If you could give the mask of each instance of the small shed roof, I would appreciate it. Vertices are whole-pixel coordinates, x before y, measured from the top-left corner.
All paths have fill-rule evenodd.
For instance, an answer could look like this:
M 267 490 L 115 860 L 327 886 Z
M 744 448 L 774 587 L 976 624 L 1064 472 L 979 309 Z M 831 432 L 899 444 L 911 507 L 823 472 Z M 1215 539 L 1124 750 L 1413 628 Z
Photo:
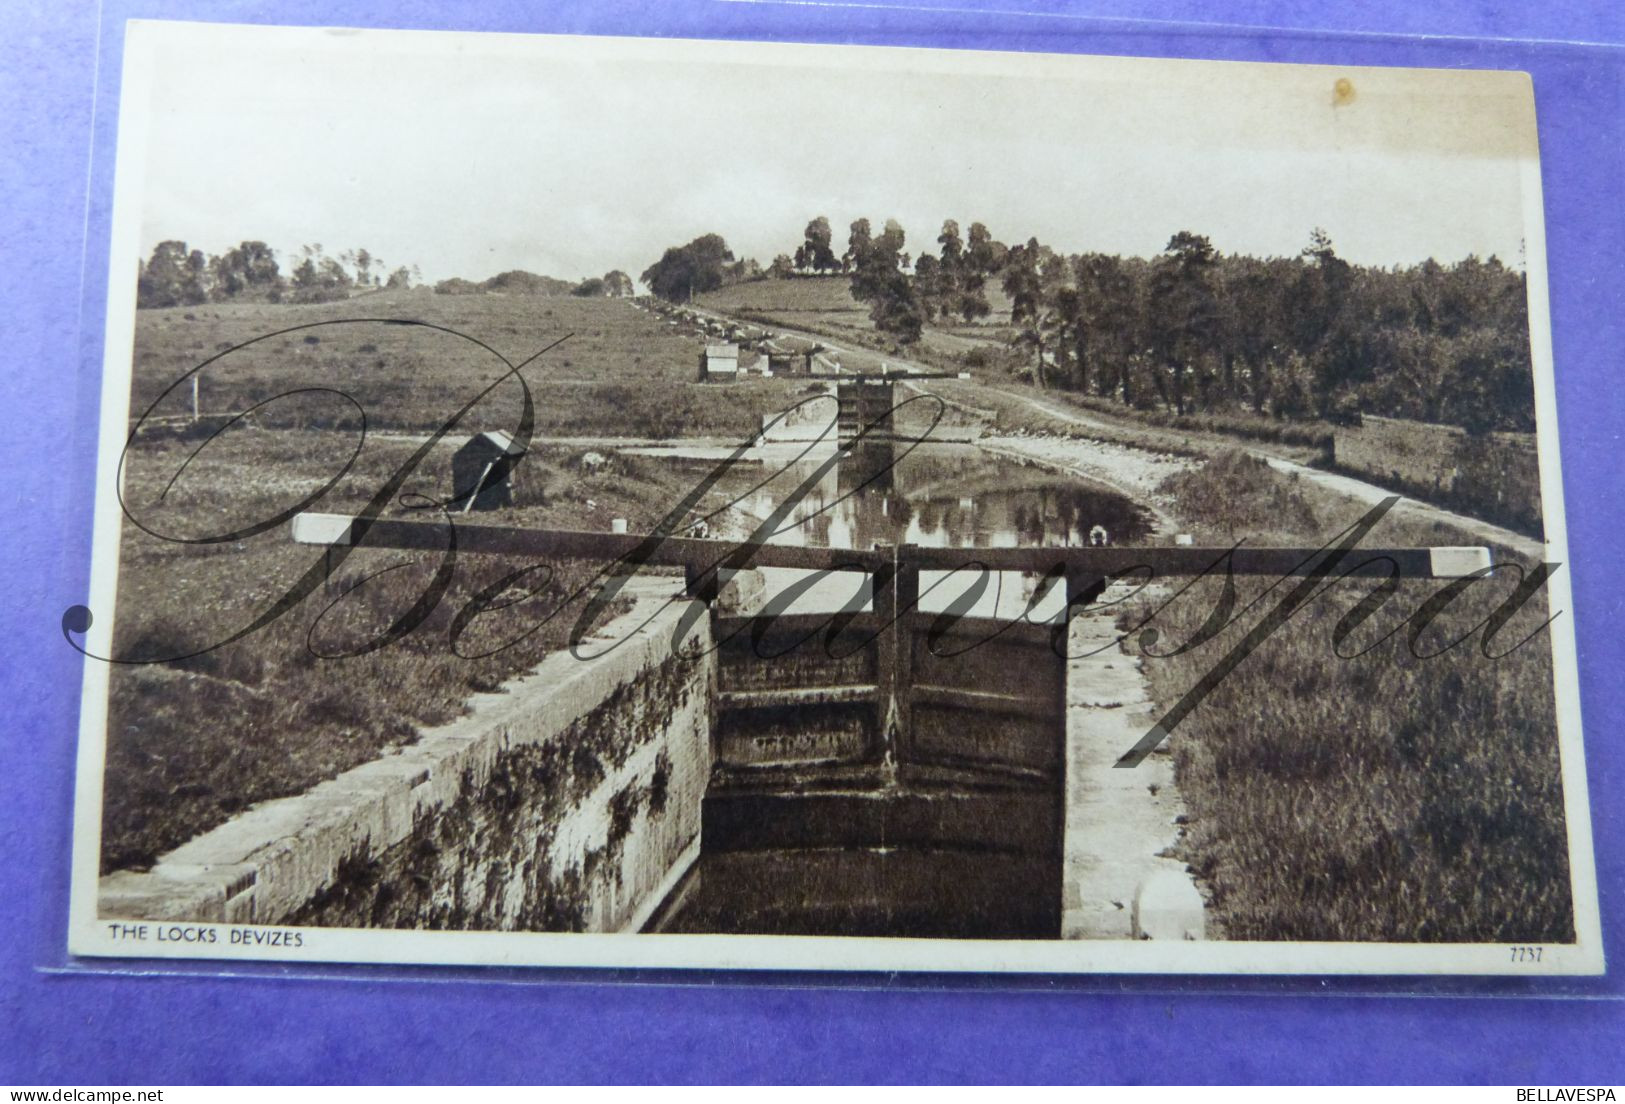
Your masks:
M 730 343 L 723 344 L 707 344 L 705 351 L 706 357 L 725 358 L 737 359 L 739 355 L 739 345 Z
M 484 432 L 476 435 L 462 447 L 482 446 L 504 455 L 515 456 L 524 454 L 525 450 L 518 445 L 510 434 L 499 430 Z

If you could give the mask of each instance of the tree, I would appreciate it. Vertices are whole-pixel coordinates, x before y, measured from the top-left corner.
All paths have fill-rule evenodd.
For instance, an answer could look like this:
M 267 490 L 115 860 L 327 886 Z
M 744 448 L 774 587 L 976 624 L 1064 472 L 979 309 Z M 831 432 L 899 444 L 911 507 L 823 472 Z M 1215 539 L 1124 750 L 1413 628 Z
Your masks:
M 842 269 L 847 272 L 853 272 L 871 247 L 872 241 L 872 229 L 868 218 L 859 218 L 850 224 L 848 248 L 842 258 Z
M 567 294 L 573 291 L 579 282 L 571 282 L 516 269 L 505 271 L 489 278 L 477 286 L 480 290 L 511 295 L 557 296 Z
M 376 260 L 366 248 L 350 250 L 340 258 L 355 269 L 355 283 L 364 286 L 370 286 L 371 280 L 369 273 Z
M 617 269 L 606 273 L 602 280 L 605 295 L 621 298 L 630 297 L 636 293 L 632 280 L 625 272 Z
M 1035 350 L 1034 383 L 1041 388 L 1047 387 L 1044 359 L 1045 336 L 1041 325 L 1043 314 L 1043 291 L 1040 276 L 1040 266 L 1044 257 L 1050 251 L 1031 237 L 1026 244 L 1016 246 L 1009 250 L 1003 270 L 1002 287 L 1012 303 L 1011 322 L 1019 329 L 1013 343 L 1031 347 Z
M 291 281 L 292 299 L 296 302 L 325 302 L 347 297 L 352 283 L 350 275 L 339 261 L 325 255 L 319 242 L 302 247 L 302 261 L 294 270 Z
M 985 282 L 984 277 L 967 269 L 961 276 L 954 308 L 964 322 L 971 323 L 985 317 L 991 312 L 984 290 Z
M 980 261 L 986 261 L 986 229 L 978 223 L 983 240 L 984 254 L 978 261 L 973 261 L 962 240 L 958 223 L 949 218 L 943 224 L 937 241 L 940 247 L 939 255 L 933 258 L 923 254 L 916 268 L 916 278 L 921 300 L 929 316 L 956 314 L 968 322 L 987 315 L 989 308 L 983 290 L 985 275 L 977 266 Z
M 578 297 L 599 297 L 605 294 L 605 281 L 598 277 L 590 277 L 583 280 L 572 289 L 571 294 Z
M 1272 407 L 1277 417 L 1296 418 L 1307 417 L 1313 413 L 1314 406 L 1312 370 L 1304 356 L 1294 350 L 1288 353 L 1278 372 L 1278 378 L 1275 382 L 1272 395 Z
M 1150 290 L 1151 308 L 1151 342 L 1154 353 L 1167 372 L 1170 393 L 1166 397 L 1180 416 L 1187 412 L 1186 376 L 1200 370 L 1200 361 L 1216 340 L 1219 319 L 1211 275 L 1217 257 L 1208 238 L 1183 230 L 1173 236 L 1153 267 Z M 1164 386 L 1160 374 L 1154 378 L 1160 388 Z
M 722 236 L 713 233 L 704 235 L 683 246 L 668 248 L 660 259 L 643 272 L 640 278 L 656 296 L 674 302 L 690 300 L 696 294 L 714 290 L 724 284 L 725 266 L 735 261 Z
M 1312 394 L 1321 413 L 1329 407 L 1334 393 L 1363 373 L 1363 365 L 1345 314 L 1353 284 L 1352 266 L 1336 256 L 1331 237 L 1318 226 L 1312 231 L 1310 244 L 1299 254 L 1305 263 L 1288 293 L 1288 308 L 1294 346 L 1308 364 L 1313 375 Z
M 763 279 L 763 273 L 760 263 L 753 258 L 742 258 L 732 264 L 724 267 L 724 284 L 729 285 Z
M 1047 361 L 1046 372 L 1051 365 L 1054 370 L 1049 382 L 1073 389 L 1084 389 L 1087 382 L 1086 374 L 1088 334 L 1084 300 L 1076 284 L 1072 259 L 1040 247 L 1037 264 L 1038 289 L 1040 306 L 1036 324 L 1043 341 Z
M 767 277 L 774 279 L 787 279 L 793 276 L 795 272 L 795 266 L 790 256 L 782 253 L 775 257 L 767 271 Z
M 209 260 L 210 297 L 220 300 L 243 298 L 274 301 L 279 298 L 283 282 L 274 253 L 264 241 L 245 241 L 222 255 Z
M 819 216 L 808 223 L 804 231 L 804 242 L 795 252 L 794 267 L 804 271 L 829 272 L 840 269 L 841 264 L 832 252 L 832 232 L 828 218 L 824 216 Z
M 192 249 L 187 256 L 185 267 L 185 278 L 182 288 L 182 301 L 188 304 L 198 304 L 207 300 L 209 294 L 208 271 L 208 260 L 202 250 Z
M 1075 346 L 1081 388 L 1092 374 L 1096 394 L 1106 396 L 1119 392 L 1126 383 L 1130 357 L 1136 345 L 1140 320 L 1134 282 L 1120 257 L 1088 253 L 1073 259 L 1072 264 L 1079 302 Z
M 985 279 L 996 275 L 1002 268 L 1010 251 L 1004 244 L 993 239 L 987 227 L 982 222 L 974 222 L 969 229 L 966 256 L 970 272 Z
M 1224 364 L 1223 379 L 1226 396 L 1231 402 L 1247 402 L 1255 414 L 1262 414 L 1270 399 L 1275 374 L 1291 346 L 1282 291 L 1292 279 L 1295 262 L 1285 259 L 1230 258 L 1220 279 L 1221 354 Z
M 890 335 L 904 346 L 920 339 L 925 315 L 916 294 L 914 283 L 905 272 L 904 231 L 895 220 L 888 220 L 879 238 L 866 239 L 868 220 L 859 220 L 863 225 L 864 235 L 860 237 L 858 223 L 853 224 L 854 265 L 851 278 L 851 292 L 854 298 L 869 305 L 871 319 L 880 332 Z
M 414 284 L 413 271 L 402 265 L 390 273 L 385 285 L 386 289 L 399 290 L 407 290 Z
M 294 270 L 291 281 L 296 301 L 309 301 L 313 292 L 320 284 L 317 267 L 313 258 L 306 256 Z
M 917 298 L 927 322 L 948 311 L 951 298 L 951 289 L 948 285 L 948 277 L 937 258 L 929 254 L 923 254 L 915 264 L 914 283 Z
M 332 258 L 324 257 L 319 261 L 318 266 L 323 286 L 338 293 L 337 298 L 347 297 L 348 289 L 354 284 L 343 264 Z
M 964 268 L 965 254 L 964 246 L 957 221 L 952 219 L 948 219 L 943 222 L 937 241 L 940 247 L 940 260 L 943 267 L 957 273 Z
M 194 305 L 207 300 L 208 262 L 200 250 L 188 251 L 185 241 L 167 240 L 159 243 L 138 278 L 137 306 L 143 308 Z
M 960 242 L 958 224 L 953 220 L 946 220 L 938 240 L 940 246 L 942 312 L 958 314 L 967 324 L 985 317 L 991 312 L 984 290 L 986 279 L 998 273 L 1003 266 L 1009 251 L 1004 245 L 993 240 L 986 226 L 979 222 L 970 224 L 968 245 Z

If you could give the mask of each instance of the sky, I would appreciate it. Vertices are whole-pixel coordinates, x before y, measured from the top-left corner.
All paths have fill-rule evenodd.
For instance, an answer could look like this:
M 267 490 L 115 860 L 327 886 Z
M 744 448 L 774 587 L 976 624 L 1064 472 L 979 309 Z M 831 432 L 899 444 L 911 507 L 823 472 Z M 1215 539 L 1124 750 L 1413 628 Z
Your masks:
M 932 249 L 943 219 L 982 223 L 1009 244 L 1032 237 L 1061 251 L 1155 255 L 1179 229 L 1206 234 L 1220 252 L 1292 256 L 1323 226 L 1345 259 L 1380 266 L 1493 255 L 1521 264 L 1524 234 L 1523 167 L 1535 157 L 1533 102 L 1523 75 L 952 52 L 932 50 L 135 23 L 129 37 L 118 188 L 131 190 L 143 256 L 170 237 L 216 254 L 247 238 L 268 241 L 287 263 L 303 243 L 321 243 L 330 254 L 363 246 L 392 266 L 417 263 L 426 279 L 483 278 L 514 267 L 569 279 L 621 269 L 636 277 L 667 248 L 711 231 L 764 264 L 795 249 L 810 218 L 829 217 L 840 253 L 853 218 L 898 219 L 913 251 Z

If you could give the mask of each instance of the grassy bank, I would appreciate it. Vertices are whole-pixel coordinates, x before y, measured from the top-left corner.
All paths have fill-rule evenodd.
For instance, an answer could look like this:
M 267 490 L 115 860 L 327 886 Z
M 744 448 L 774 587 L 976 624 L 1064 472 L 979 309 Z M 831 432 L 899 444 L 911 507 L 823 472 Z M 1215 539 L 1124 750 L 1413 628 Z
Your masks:
M 437 556 L 363 549 L 348 558 L 331 588 L 319 588 L 285 616 L 239 641 L 173 662 L 118 665 L 112 671 L 102 842 L 103 870 L 142 865 L 254 802 L 296 794 L 462 713 L 472 692 L 491 690 L 563 645 L 584 604 L 578 600 L 519 644 L 486 658 L 460 659 L 449 644 L 452 620 L 479 590 L 524 564 L 508 557 L 464 556 L 440 605 L 416 630 L 380 650 L 344 658 L 318 657 L 357 650 L 379 636 L 428 589 Z M 163 659 L 204 649 L 252 622 L 322 558 L 321 550 L 292 544 L 286 526 L 224 544 L 188 545 L 157 539 L 125 523 L 114 655 L 131 660 Z M 350 454 L 354 441 L 333 431 L 273 431 L 235 429 L 196 461 L 165 495 L 164 485 L 195 444 L 181 441 L 145 441 L 131 459 L 125 495 L 142 524 L 173 536 L 199 537 L 274 516 L 321 486 Z M 547 448 L 531 455 L 516 473 L 516 506 L 500 522 L 607 530 L 613 517 L 627 517 L 634 527 L 651 526 L 687 489 L 677 476 L 656 464 L 619 457 L 589 474 L 573 452 Z M 514 604 L 470 623 L 458 645 L 466 656 L 492 650 L 537 625 L 592 578 L 602 564 L 564 561 L 508 593 Z M 413 449 L 407 442 L 373 440 L 318 509 L 358 510 Z M 404 490 L 444 498 L 450 491 L 449 448 L 436 451 Z M 395 507 L 384 516 L 409 516 Z
M 1209 888 L 1215 926 L 1227 938 L 1283 940 L 1566 942 L 1574 936 L 1548 639 L 1544 634 L 1499 659 L 1485 658 L 1477 637 L 1440 655 L 1417 659 L 1403 630 L 1385 642 L 1380 639 L 1446 584 L 1438 581 L 1403 581 L 1390 602 L 1344 642 L 1340 659 L 1331 636 L 1336 625 L 1373 587 L 1371 581 L 1339 583 L 1267 639 L 1176 728 L 1170 743 L 1190 822 L 1179 852 Z M 1358 518 L 1360 509 L 1234 452 L 1168 482 L 1165 488 L 1198 542 L 1300 543 L 1318 546 Z M 1214 639 L 1182 655 L 1169 655 L 1200 629 L 1219 598 L 1221 582 L 1204 579 L 1151 621 L 1161 639 L 1141 650 L 1154 697 L 1163 712 L 1193 687 L 1275 602 L 1284 586 Z M 1427 656 L 1483 619 L 1516 584 L 1512 577 L 1474 586 L 1422 635 L 1416 650 Z M 1419 526 L 1389 517 L 1362 542 L 1365 547 L 1468 543 L 1443 526 Z M 1532 632 L 1548 615 L 1538 599 L 1504 628 L 1492 650 L 1500 653 Z M 1269 582 L 1240 580 L 1238 610 Z M 1143 606 L 1119 621 L 1128 628 L 1144 617 Z
M 758 380 L 727 386 L 694 382 L 702 339 L 680 334 L 656 317 L 620 300 L 487 295 L 444 296 L 420 291 L 372 295 L 355 301 L 299 306 L 230 303 L 137 312 L 132 416 L 140 413 L 188 370 L 218 355 L 201 373 L 198 395 L 203 412 L 238 412 L 266 402 L 254 415 L 261 425 L 312 428 L 354 426 L 364 414 L 368 428 L 419 431 L 435 429 L 509 370 L 555 342 L 559 344 L 524 368 L 540 435 L 677 436 L 741 437 L 759 428 L 761 415 L 785 408 L 792 385 L 786 380 Z M 523 396 L 517 383 L 500 383 L 465 420 L 471 429 L 516 425 Z M 191 411 L 189 381 L 163 399 L 158 415 L 181 415 Z M 427 325 L 398 326 L 375 319 L 407 319 Z

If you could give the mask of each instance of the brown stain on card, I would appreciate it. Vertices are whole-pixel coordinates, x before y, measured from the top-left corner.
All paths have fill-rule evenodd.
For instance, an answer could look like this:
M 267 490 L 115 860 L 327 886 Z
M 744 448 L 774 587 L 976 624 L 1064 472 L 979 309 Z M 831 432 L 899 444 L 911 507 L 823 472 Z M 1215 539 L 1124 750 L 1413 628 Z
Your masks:
M 1356 97 L 1355 86 L 1351 80 L 1345 77 L 1336 80 L 1333 87 L 1333 107 L 1339 107 L 1346 106 L 1354 101 Z

